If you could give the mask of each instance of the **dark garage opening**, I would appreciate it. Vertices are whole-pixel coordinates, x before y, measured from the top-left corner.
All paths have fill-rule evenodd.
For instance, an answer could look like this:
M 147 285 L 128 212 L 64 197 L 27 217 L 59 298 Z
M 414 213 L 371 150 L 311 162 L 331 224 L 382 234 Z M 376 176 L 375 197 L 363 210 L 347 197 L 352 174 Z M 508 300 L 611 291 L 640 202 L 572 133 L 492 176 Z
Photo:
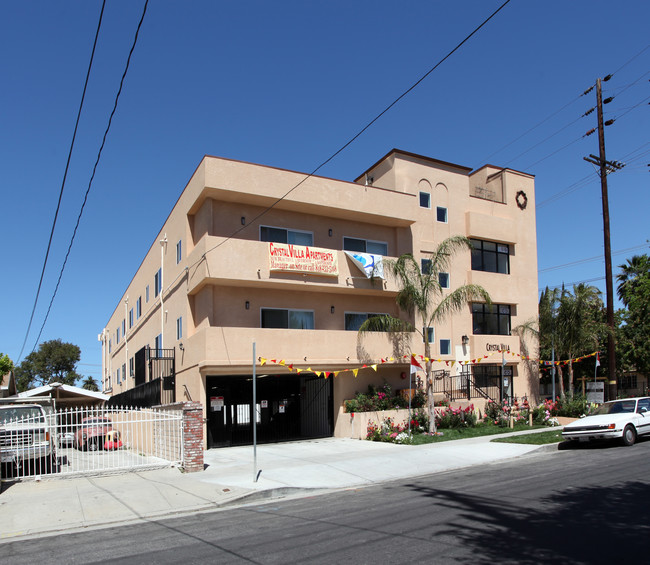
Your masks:
M 252 375 L 207 377 L 206 390 L 208 448 L 247 445 L 253 444 L 253 422 L 255 413 L 257 422 L 257 439 L 259 443 L 268 443 L 326 437 L 333 435 L 333 394 L 332 379 L 325 379 L 309 373 L 297 375 L 264 375 L 257 377 L 257 404 L 254 411 L 253 400 Z

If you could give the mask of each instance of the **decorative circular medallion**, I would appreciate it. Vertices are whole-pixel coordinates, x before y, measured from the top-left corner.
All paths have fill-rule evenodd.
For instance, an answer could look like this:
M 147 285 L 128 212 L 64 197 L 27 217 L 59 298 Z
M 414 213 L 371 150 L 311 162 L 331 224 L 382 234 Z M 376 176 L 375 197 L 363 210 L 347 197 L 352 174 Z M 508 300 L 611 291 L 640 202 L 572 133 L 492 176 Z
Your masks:
M 524 210 L 527 206 L 528 199 L 524 191 L 522 190 L 521 190 L 517 192 L 516 197 L 516 202 L 518 206 L 521 210 Z

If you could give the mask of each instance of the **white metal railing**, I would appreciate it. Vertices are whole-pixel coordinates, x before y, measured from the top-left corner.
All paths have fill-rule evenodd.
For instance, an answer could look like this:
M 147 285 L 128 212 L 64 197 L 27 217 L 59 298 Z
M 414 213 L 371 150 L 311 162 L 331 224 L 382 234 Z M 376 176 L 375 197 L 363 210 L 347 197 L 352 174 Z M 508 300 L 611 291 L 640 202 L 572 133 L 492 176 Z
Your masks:
M 49 476 L 62 476 L 78 474 L 95 474 L 164 467 L 183 463 L 183 414 L 181 410 L 162 410 L 146 408 L 106 407 L 84 407 L 60 410 L 46 415 L 32 407 L 23 406 L 11 413 L 3 409 L 0 413 L 0 457 L 2 480 Z M 31 408 L 32 413 L 24 409 Z

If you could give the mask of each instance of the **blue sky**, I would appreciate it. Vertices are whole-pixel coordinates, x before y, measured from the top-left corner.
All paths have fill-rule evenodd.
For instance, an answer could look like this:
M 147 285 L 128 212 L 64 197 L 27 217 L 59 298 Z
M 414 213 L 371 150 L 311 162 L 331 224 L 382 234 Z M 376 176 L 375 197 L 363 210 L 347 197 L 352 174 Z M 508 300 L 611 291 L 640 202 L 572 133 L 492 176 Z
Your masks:
M 501 4 L 502 0 L 414 1 L 252 1 L 228 2 L 155 0 L 150 2 L 120 99 L 68 262 L 40 341 L 59 338 L 82 347 L 81 374 L 100 377 L 101 350 L 96 339 L 201 157 L 207 154 L 309 172 L 330 156 L 452 49 Z M 624 169 L 608 177 L 614 266 L 635 254 L 648 252 L 650 185 L 650 82 L 650 2 L 637 0 L 615 3 L 596 0 L 511 1 L 497 16 L 318 174 L 351 181 L 393 147 L 476 168 L 486 163 L 514 168 L 536 175 L 539 287 L 588 281 L 604 290 L 603 255 L 602 215 L 599 178 L 583 157 L 598 152 L 597 136 L 581 137 L 596 124 L 595 114 L 579 117 L 595 104 L 595 92 L 580 96 L 599 77 L 615 73 L 604 86 L 604 96 L 617 96 L 606 108 L 606 119 L 617 118 L 606 131 L 607 158 L 628 163 Z M 101 6 L 100 0 L 28 1 L 0 3 L 0 40 L 2 79 L 0 94 L 0 169 L 2 254 L 0 350 L 17 361 L 24 340 L 48 241 Z M 33 349 L 56 284 L 145 0 L 108 1 L 41 294 L 23 357 Z

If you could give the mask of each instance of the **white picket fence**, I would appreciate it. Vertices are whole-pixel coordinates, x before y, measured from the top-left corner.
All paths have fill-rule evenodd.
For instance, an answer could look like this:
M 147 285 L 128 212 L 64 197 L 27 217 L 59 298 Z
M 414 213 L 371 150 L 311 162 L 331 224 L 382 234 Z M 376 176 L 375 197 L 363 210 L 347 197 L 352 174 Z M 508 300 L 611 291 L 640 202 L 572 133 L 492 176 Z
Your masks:
M 116 407 L 62 409 L 44 416 L 36 411 L 29 415 L 17 410 L 17 416 L 5 422 L 0 421 L 0 440 L 1 476 L 3 481 L 16 479 L 93 474 L 115 473 L 180 465 L 183 460 L 183 414 L 181 410 L 168 410 Z

